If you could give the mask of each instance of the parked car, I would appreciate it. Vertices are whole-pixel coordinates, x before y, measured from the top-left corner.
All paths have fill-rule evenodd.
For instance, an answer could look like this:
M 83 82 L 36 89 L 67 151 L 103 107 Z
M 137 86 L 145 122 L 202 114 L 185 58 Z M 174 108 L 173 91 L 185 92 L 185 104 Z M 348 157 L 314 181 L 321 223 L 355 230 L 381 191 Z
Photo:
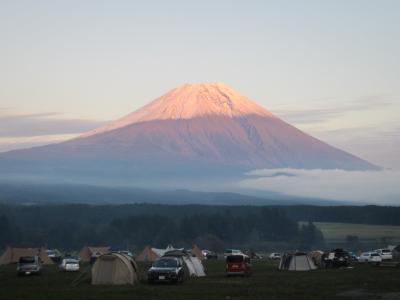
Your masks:
M 47 250 L 46 251 L 46 252 L 48 256 L 52 261 L 56 263 L 60 263 L 61 259 L 61 255 L 59 251 L 56 249 L 49 249 Z
M 338 248 L 325 253 L 322 255 L 322 261 L 325 268 L 332 268 L 347 267 L 349 266 L 351 262 L 351 258 L 350 254 L 346 251 L 340 248 Z
M 250 259 L 247 255 L 243 254 L 237 254 L 233 255 L 228 255 L 226 258 L 226 275 L 228 276 L 235 275 L 250 276 L 252 273 L 252 267 Z
M 389 249 L 377 249 L 376 252 L 381 256 L 382 260 L 391 260 L 393 259 L 393 255 L 391 250 Z
M 370 258 L 368 262 L 368 263 L 373 264 L 379 265 L 382 261 L 382 258 L 379 253 L 375 252 L 373 252 L 372 254 L 371 252 Z
M 358 262 L 361 263 L 379 264 L 382 262 L 382 258 L 379 254 L 378 252 L 363 252 L 358 258 Z
M 350 258 L 352 262 L 356 262 L 357 261 L 357 257 L 355 253 L 353 252 L 348 252 Z
M 71 272 L 76 272 L 80 270 L 79 260 L 71 258 L 64 258 L 59 266 L 60 271 Z
M 178 282 L 180 283 L 184 281 L 185 272 L 183 265 L 183 261 L 181 258 L 173 257 L 163 257 L 155 261 L 152 266 L 148 271 L 148 283 L 161 282 Z
M 17 271 L 18 275 L 40 274 L 42 270 L 42 265 L 40 260 L 38 256 L 26 256 L 24 257 L 20 257 L 20 258 L 17 265 Z
M 214 252 L 207 250 L 202 250 L 202 253 L 205 259 L 209 260 L 210 259 L 217 259 L 218 257 L 218 255 Z
M 269 255 L 269 259 L 274 260 L 280 260 L 281 258 L 281 254 L 279 253 L 272 253 Z
M 224 257 L 226 258 L 227 256 L 234 255 L 238 255 L 243 254 L 241 250 L 235 249 L 226 249 L 224 252 Z

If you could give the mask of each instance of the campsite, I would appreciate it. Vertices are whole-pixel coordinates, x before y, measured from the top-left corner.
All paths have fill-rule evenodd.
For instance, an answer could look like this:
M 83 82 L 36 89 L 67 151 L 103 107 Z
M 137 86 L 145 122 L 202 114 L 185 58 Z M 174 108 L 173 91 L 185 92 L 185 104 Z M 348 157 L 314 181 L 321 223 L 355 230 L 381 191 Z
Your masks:
M 184 283 L 178 285 L 174 284 L 150 285 L 142 279 L 135 285 L 112 286 L 108 285 L 91 285 L 90 277 L 84 278 L 81 282 L 76 282 L 81 273 L 60 273 L 55 265 L 45 266 L 43 273 L 39 276 L 17 277 L 15 271 L 15 265 L 1 266 L 0 271 L 0 299 L 125 299 L 267 299 L 398 299 L 400 295 L 398 281 L 400 274 L 400 268 L 379 268 L 367 265 L 359 265 L 351 269 L 314 270 L 309 272 L 287 272 L 278 270 L 278 262 L 269 260 L 260 260 L 252 262 L 254 271 L 252 277 L 225 277 L 225 265 L 223 260 L 211 260 L 204 263 L 208 276 L 188 280 Z M 139 262 L 140 276 L 147 270 L 148 263 Z M 88 263 L 82 269 L 89 268 Z
M 339 223 L 328 232 L 317 222 L 303 222 L 302 207 L 186 206 L 137 204 L 137 205 L 92 206 L 80 205 L 4 206 L 3 220 L 8 222 L 8 231 L 4 231 L 0 261 L 0 299 L 111 299 L 148 299 L 385 299 L 398 299 L 400 295 L 399 280 L 400 268 L 396 267 L 400 257 L 400 246 L 392 247 L 393 263 L 382 262 L 381 266 L 365 262 L 366 254 L 399 244 L 397 233 L 393 230 L 399 228 L 398 219 L 392 221 L 386 217 L 399 208 L 392 207 L 382 208 L 381 216 L 375 211 L 377 225 L 373 223 L 356 225 L 352 218 L 371 214 L 371 207 L 347 207 L 347 220 L 332 208 L 307 207 L 308 217 L 321 220 L 321 210 L 326 214 L 322 225 L 330 224 L 339 216 L 354 229 L 368 227 L 372 235 L 349 236 L 343 231 L 344 223 Z M 156 282 L 149 282 L 149 269 L 156 261 L 166 256 L 178 262 L 174 269 L 185 268 L 185 276 L 173 278 L 155 271 Z M 24 256 L 38 256 L 43 261 L 39 275 L 17 276 L 17 265 L 19 258 Z M 228 266 L 224 256 L 241 255 L 241 249 L 248 255 L 241 262 L 247 263 L 250 257 L 250 267 L 242 269 L 243 274 L 232 272 L 228 275 Z M 72 212 L 76 218 L 73 226 L 63 214 L 66 210 Z M 68 268 L 60 266 L 67 258 L 73 263 L 79 261 L 77 268 L 72 265 Z M 237 261 L 232 259 L 230 272 Z M 162 276 L 167 282 L 158 282 Z M 207 260 L 203 256 L 212 253 Z M 315 210 L 315 217 L 309 214 Z M 280 226 L 272 226 L 279 221 Z M 340 251 L 341 248 L 353 252 Z

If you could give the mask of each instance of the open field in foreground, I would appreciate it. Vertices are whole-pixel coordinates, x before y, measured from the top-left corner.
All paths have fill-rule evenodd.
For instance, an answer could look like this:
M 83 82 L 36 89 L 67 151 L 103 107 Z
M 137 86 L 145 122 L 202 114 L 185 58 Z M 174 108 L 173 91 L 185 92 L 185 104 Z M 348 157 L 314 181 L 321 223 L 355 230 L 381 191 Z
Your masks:
M 360 240 L 366 240 L 384 238 L 392 238 L 395 240 L 400 240 L 400 226 L 378 225 L 355 224 L 347 223 L 320 222 L 319 222 L 313 222 L 323 233 L 326 240 L 345 240 L 347 235 L 354 235 L 358 236 Z
M 209 276 L 204 278 L 191 279 L 180 285 L 150 285 L 144 280 L 136 286 L 91 286 L 89 276 L 76 285 L 72 284 L 80 274 L 60 273 L 55 266 L 47 267 L 41 276 L 18 277 L 15 272 L 15 266 L 8 266 L 0 268 L 0 299 L 35 299 L 39 300 L 48 299 L 116 299 L 242 299 L 343 299 L 400 299 L 400 269 L 375 267 L 366 265 L 359 265 L 352 269 L 326 270 L 319 270 L 308 272 L 288 272 L 278 271 L 275 263 L 264 261 L 254 262 L 254 273 L 252 277 L 246 278 L 224 277 L 224 261 L 211 261 L 206 263 Z M 142 266 L 143 272 L 146 267 Z

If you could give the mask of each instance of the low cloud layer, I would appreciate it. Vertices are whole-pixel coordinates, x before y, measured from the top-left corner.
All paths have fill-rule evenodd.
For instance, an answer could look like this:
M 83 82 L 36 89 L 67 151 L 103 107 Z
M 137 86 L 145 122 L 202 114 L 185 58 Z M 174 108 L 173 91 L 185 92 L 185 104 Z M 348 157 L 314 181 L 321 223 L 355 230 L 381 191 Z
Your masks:
M 63 117 L 58 113 L 15 114 L 9 113 L 7 108 L 0 108 L 0 152 L 4 152 L 17 149 L 27 148 L 64 141 L 72 138 L 80 134 L 97 128 L 105 124 L 105 122 L 96 120 L 86 119 L 71 119 Z
M 78 134 L 62 134 L 60 135 L 48 135 L 28 137 L 14 138 L 6 138 L 0 137 L 0 153 L 9 151 L 13 150 L 29 148 L 39 146 L 65 141 L 74 138 L 78 136 Z
M 255 170 L 247 173 L 248 178 L 240 182 L 240 187 L 261 190 L 265 190 L 288 194 L 288 195 L 299 196 L 366 203 L 382 205 L 385 204 L 400 205 L 400 186 L 399 181 L 400 175 L 400 171 L 389 170 L 377 171 L 355 171 L 333 170 L 319 170 L 275 169 L 264 169 L 262 170 Z
M 80 133 L 94 129 L 105 124 L 104 121 L 85 119 L 70 119 L 64 118 L 58 113 L 19 114 L 8 114 L 0 111 L 0 138 L 25 137 L 31 137 L 49 135 L 72 134 Z
M 387 108 L 393 106 L 393 103 L 397 103 L 398 99 L 393 99 L 386 95 L 372 95 L 370 96 L 364 97 L 350 101 L 348 101 L 344 104 L 338 106 L 336 102 L 330 103 L 332 99 L 327 100 L 324 107 L 311 107 L 299 109 L 278 109 L 274 111 L 277 115 L 292 124 L 315 124 L 325 122 L 332 119 L 336 119 L 341 117 L 345 114 L 356 112 Z

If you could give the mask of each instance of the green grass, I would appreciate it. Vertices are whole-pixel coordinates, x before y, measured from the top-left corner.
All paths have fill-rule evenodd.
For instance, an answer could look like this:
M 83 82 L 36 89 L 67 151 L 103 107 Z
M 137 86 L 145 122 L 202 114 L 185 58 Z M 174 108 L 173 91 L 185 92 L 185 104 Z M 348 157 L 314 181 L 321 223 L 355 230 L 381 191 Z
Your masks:
M 247 278 L 227 278 L 224 273 L 224 261 L 211 261 L 206 263 L 209 276 L 203 278 L 191 279 L 180 285 L 150 285 L 144 280 L 135 286 L 92 286 L 88 277 L 76 286 L 72 284 L 80 274 L 66 273 L 60 273 L 55 266 L 47 267 L 40 276 L 17 277 L 14 266 L 5 266 L 0 269 L 0 299 L 35 299 L 39 300 L 48 299 L 83 299 L 87 300 L 94 299 L 98 300 L 105 299 L 172 299 L 176 300 L 183 299 L 307 299 L 354 299 L 349 296 L 361 296 L 357 299 L 376 299 L 383 295 L 388 299 L 400 299 L 398 298 L 389 298 L 394 295 L 399 298 L 400 292 L 400 269 L 390 268 L 381 268 L 364 265 L 357 266 L 352 269 L 328 270 L 319 270 L 308 272 L 288 272 L 278 271 L 275 263 L 264 261 L 254 262 L 254 276 Z M 142 271 L 146 270 L 142 265 Z
M 400 226 L 377 225 L 355 224 L 345 223 L 317 222 L 313 223 L 321 230 L 324 235 L 325 239 L 330 240 L 345 240 L 347 235 L 354 235 L 358 236 L 360 240 L 367 240 L 383 238 L 392 238 L 395 240 L 400 240 Z

